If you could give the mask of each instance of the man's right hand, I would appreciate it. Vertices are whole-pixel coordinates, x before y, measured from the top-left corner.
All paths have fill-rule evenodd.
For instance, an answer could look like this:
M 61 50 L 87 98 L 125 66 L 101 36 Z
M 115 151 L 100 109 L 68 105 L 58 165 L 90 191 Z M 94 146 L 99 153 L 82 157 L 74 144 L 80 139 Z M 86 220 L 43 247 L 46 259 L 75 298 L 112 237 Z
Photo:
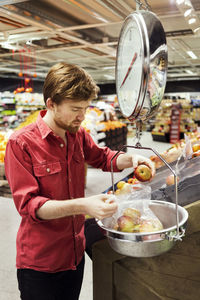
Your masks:
M 111 195 L 105 194 L 98 194 L 100 195 L 90 196 L 92 197 L 82 198 L 81 201 L 82 201 L 86 211 L 86 214 L 100 220 L 104 218 L 110 217 L 117 211 L 118 207 L 117 203 L 114 200 L 114 196 L 110 194 Z

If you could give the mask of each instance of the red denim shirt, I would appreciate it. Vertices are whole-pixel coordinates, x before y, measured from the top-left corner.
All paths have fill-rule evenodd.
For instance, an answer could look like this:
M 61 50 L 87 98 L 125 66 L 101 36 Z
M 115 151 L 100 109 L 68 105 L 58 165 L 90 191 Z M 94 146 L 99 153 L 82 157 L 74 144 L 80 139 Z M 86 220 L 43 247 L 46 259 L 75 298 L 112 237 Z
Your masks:
M 85 215 L 79 215 L 70 216 L 58 219 L 48 220 L 40 220 L 36 215 L 37 209 L 50 199 L 63 200 L 76 198 L 84 196 L 84 163 L 86 162 L 96 168 L 100 168 L 104 171 L 110 171 L 110 160 L 116 152 L 111 150 L 107 147 L 101 148 L 96 145 L 88 133 L 82 127 L 75 135 L 66 131 L 67 141 L 67 147 L 62 139 L 54 134 L 42 119 L 46 112 L 41 111 L 36 122 L 25 127 L 15 132 L 9 139 L 6 150 L 5 165 L 6 174 L 12 193 L 16 208 L 21 216 L 21 222 L 17 236 L 17 268 L 29 268 L 46 272 L 54 272 L 71 269 L 76 269 L 76 265 L 81 261 L 85 247 L 84 227 Z M 114 171 L 118 171 L 116 164 L 116 159 L 113 160 Z

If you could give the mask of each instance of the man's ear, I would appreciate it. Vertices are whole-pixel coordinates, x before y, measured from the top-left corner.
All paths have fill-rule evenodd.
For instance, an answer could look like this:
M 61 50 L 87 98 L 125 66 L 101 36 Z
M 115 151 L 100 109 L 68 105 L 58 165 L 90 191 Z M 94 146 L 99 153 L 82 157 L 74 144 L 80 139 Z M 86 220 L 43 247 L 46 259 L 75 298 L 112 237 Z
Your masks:
M 53 99 L 49 98 L 46 100 L 46 105 L 47 109 L 52 110 L 54 109 L 55 103 L 51 100 Z

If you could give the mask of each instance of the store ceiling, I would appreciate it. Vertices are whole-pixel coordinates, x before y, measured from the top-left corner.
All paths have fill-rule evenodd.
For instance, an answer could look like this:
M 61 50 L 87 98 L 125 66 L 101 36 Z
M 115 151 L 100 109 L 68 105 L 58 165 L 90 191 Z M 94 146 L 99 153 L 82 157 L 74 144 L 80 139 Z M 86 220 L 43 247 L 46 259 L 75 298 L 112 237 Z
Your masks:
M 136 2 L 142 2 L 142 8 L 146 8 L 148 3 L 150 9 L 158 16 L 162 23 L 166 32 L 169 55 L 169 59 L 168 80 L 187 79 L 195 79 L 200 78 L 200 0 L 148 0 L 148 2 L 144 0 L 56 0 L 34 0 L 30 1 L 14 0 L 0 0 L 0 77 L 17 77 L 20 72 L 24 75 L 37 76 L 38 80 L 43 80 L 49 68 L 57 62 L 64 61 L 71 63 L 78 64 L 89 72 L 98 83 L 106 83 L 115 81 L 115 70 L 116 50 L 120 29 L 125 18 L 128 15 L 136 9 Z M 188 51 L 192 51 L 195 55 L 193 59 Z M 183 16 L 187 10 L 188 16 Z M 194 22 L 190 24 L 192 17 Z

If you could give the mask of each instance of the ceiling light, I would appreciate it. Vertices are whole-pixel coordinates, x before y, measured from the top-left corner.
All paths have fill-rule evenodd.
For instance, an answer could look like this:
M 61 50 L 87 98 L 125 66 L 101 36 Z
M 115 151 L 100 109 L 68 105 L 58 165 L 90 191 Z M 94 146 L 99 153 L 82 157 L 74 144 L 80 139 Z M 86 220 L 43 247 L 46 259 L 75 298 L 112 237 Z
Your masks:
M 194 51 L 187 51 L 187 54 L 193 59 L 197 59 L 197 56 L 192 52 Z
M 195 33 L 200 30 L 200 27 L 198 27 L 193 30 L 194 32 Z
M 184 3 L 184 0 L 176 0 L 177 5 L 180 5 Z
M 192 11 L 192 7 L 191 9 L 186 10 L 184 14 L 184 17 L 186 17 L 190 15 Z
M 189 0 L 185 0 L 184 3 L 186 5 L 192 7 L 191 1 Z
M 114 76 L 105 74 L 104 77 L 106 77 L 108 79 L 114 79 L 115 77 Z
M 191 24 L 195 23 L 196 22 L 196 18 L 192 18 L 190 19 L 189 19 L 188 23 Z
M 185 70 L 188 74 L 193 75 L 194 74 L 191 70 L 187 69 Z
M 114 69 L 116 67 L 114 66 L 106 66 L 108 67 L 103 67 L 104 70 L 109 69 Z
M 2 6 L 10 4 L 15 4 L 16 3 L 30 1 L 28 0 L 1 0 L 0 2 L 0 6 Z

